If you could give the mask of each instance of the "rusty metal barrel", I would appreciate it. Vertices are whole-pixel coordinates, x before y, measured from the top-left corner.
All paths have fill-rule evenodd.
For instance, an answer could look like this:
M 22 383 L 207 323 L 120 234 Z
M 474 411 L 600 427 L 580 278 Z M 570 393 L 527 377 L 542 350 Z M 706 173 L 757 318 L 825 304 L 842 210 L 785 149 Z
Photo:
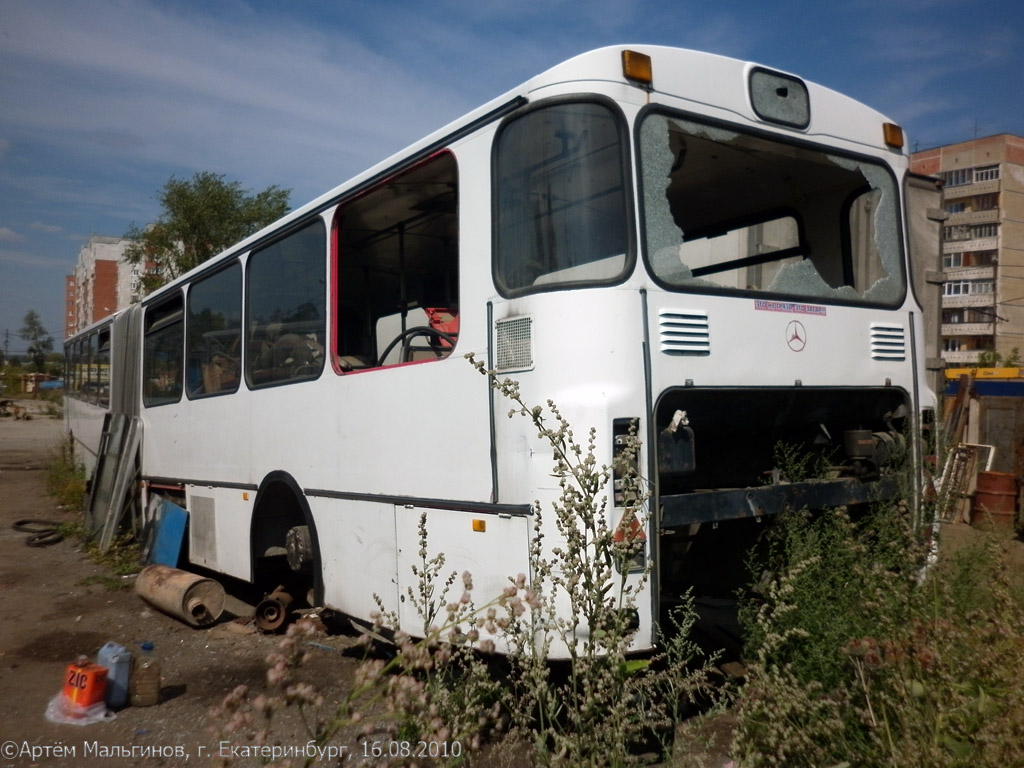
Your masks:
M 136 581 L 136 592 L 145 600 L 160 610 L 193 626 L 202 627 L 214 623 L 222 613 L 225 601 L 224 587 L 214 580 L 164 565 L 154 564 L 146 567 L 139 574 Z
M 971 524 L 975 527 L 990 527 L 996 529 L 1015 530 L 1018 505 L 1018 481 L 1016 475 L 1000 472 L 983 471 L 978 473 L 977 484 L 971 508 Z

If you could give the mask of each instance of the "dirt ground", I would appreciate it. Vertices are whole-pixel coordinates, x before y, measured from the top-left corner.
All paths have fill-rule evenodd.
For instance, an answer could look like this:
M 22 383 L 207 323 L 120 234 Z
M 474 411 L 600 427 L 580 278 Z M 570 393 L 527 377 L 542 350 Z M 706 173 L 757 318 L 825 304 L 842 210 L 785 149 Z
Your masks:
M 30 420 L 0 419 L 0 767 L 73 766 L 84 767 L 214 765 L 220 753 L 248 745 L 244 735 L 217 733 L 222 720 L 208 714 L 240 683 L 262 689 L 266 671 L 265 659 L 281 638 L 259 634 L 231 619 L 251 608 L 244 603 L 229 597 L 229 613 L 210 629 L 194 629 L 149 607 L 134 593 L 132 576 L 119 589 L 108 568 L 93 563 L 74 539 L 43 547 L 25 546 L 29 534 L 11 529 L 16 521 L 28 519 L 71 521 L 76 516 L 57 507 L 45 491 L 45 469 L 60 438 L 62 422 L 44 416 L 41 407 L 24 400 L 34 417 Z M 163 701 L 155 707 L 122 708 L 113 720 L 82 726 L 50 722 L 44 717 L 49 701 L 62 690 L 65 670 L 81 653 L 92 657 L 110 640 L 136 651 L 147 640 L 153 641 L 163 670 Z M 354 644 L 353 635 L 333 634 L 319 639 L 307 671 L 325 694 L 330 708 L 351 678 L 356 662 L 342 653 Z M 310 738 L 294 717 L 276 732 L 281 744 L 302 748 Z M 362 764 L 354 738 L 348 746 L 346 766 Z M 324 759 L 315 765 L 334 765 L 337 761 Z M 236 764 L 260 764 L 256 761 L 238 760 Z

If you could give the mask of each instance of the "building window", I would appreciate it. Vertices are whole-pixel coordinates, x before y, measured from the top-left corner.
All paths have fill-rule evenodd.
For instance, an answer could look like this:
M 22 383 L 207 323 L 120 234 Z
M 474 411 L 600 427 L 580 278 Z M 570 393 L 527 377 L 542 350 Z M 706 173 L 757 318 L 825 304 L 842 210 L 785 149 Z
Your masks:
M 951 203 L 946 203 L 945 208 L 946 212 L 952 214 L 965 212 L 966 208 L 966 203 L 962 202 L 949 202 Z
M 972 295 L 981 295 L 992 294 L 994 291 L 994 281 L 990 280 L 952 280 L 943 283 L 943 296 L 949 296 Z
M 999 178 L 999 165 L 992 165 L 994 166 L 979 167 L 974 170 L 974 182 L 980 182 L 984 181 L 995 180 Z
M 998 234 L 998 225 L 993 223 L 989 224 L 978 225 L 972 228 L 972 239 L 978 239 L 996 237 Z
M 972 178 L 971 169 L 957 169 L 950 171 L 946 171 L 939 174 L 946 187 L 952 187 L 965 185 L 971 183 Z
M 971 228 L 966 225 L 957 225 L 955 226 L 948 226 L 944 228 L 944 239 L 947 241 L 962 241 L 971 239 Z
M 943 296 L 975 295 L 992 294 L 994 290 L 994 282 L 991 280 L 953 280 L 943 283 Z
M 943 254 L 943 268 L 945 269 L 960 268 L 963 264 L 962 253 Z
M 977 211 L 992 210 L 998 208 L 998 194 L 993 193 L 991 194 L 979 195 L 974 198 L 973 205 L 973 210 Z
M 948 338 L 943 340 L 943 351 L 960 351 L 962 347 L 962 339 Z

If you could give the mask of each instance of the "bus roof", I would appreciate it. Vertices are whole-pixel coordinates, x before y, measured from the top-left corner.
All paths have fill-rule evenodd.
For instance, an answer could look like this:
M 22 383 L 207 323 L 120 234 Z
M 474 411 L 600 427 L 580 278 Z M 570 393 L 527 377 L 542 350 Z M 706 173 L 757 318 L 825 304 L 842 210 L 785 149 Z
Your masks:
M 342 198 L 371 185 L 410 162 L 452 142 L 457 137 L 496 120 L 532 100 L 546 96 L 618 88 L 617 97 L 640 104 L 650 103 L 652 93 L 674 104 L 692 104 L 694 111 L 724 120 L 761 125 L 767 130 L 792 134 L 809 140 L 830 141 L 839 140 L 877 152 L 886 149 L 882 140 L 882 125 L 888 121 L 881 113 L 849 97 L 791 74 L 754 63 L 690 49 L 648 45 L 615 45 L 588 51 L 562 62 L 444 126 L 298 208 L 151 294 L 143 303 L 227 257 L 241 253 L 290 224 L 333 206 Z M 766 122 L 757 116 L 748 97 L 749 72 L 759 69 L 785 74 L 802 82 L 808 90 L 811 116 L 808 127 L 798 130 Z M 626 49 L 652 57 L 653 85 L 649 89 L 627 80 L 623 73 L 622 56 Z M 905 155 L 905 149 L 894 152 L 897 157 Z

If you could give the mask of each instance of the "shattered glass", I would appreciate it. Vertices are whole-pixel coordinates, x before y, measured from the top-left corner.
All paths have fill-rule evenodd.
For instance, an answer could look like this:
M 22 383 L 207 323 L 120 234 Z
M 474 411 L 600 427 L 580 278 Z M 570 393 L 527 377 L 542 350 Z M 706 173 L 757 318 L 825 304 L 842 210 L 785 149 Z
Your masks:
M 656 278 L 673 288 L 714 291 L 759 291 L 783 296 L 895 305 L 904 295 L 895 183 L 889 172 L 880 165 L 655 113 L 646 118 L 640 129 L 641 179 L 648 261 Z

